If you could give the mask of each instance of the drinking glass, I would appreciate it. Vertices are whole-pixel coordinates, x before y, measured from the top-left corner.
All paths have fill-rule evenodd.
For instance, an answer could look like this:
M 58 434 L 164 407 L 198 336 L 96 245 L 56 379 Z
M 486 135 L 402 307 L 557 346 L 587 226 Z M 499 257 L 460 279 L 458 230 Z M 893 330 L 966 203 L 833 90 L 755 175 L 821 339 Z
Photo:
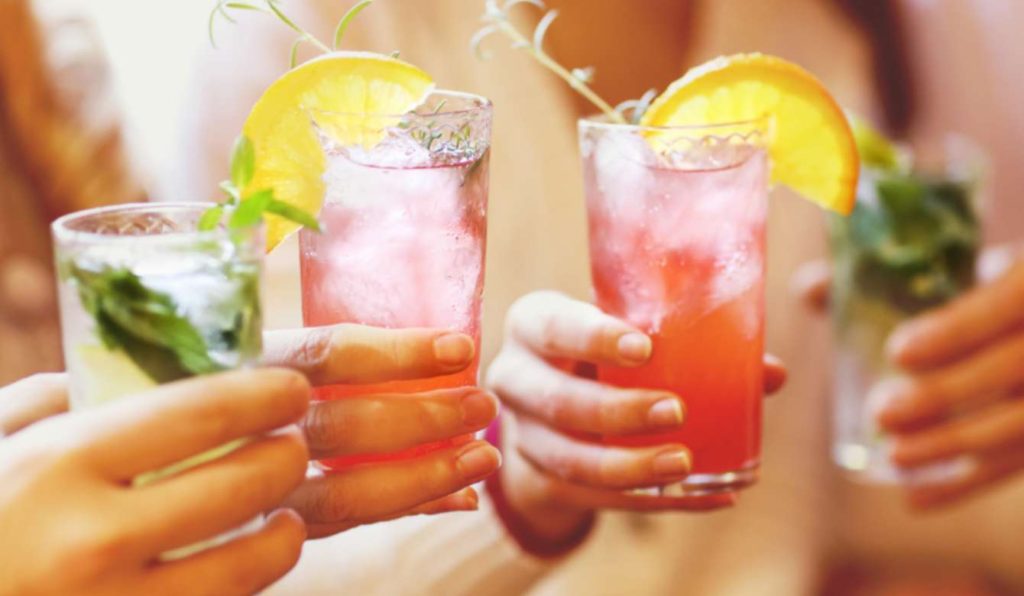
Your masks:
M 197 231 L 198 222 L 209 203 L 144 203 L 91 209 L 64 216 L 53 223 L 64 353 L 69 376 L 70 406 L 73 411 L 101 407 L 110 401 L 137 396 L 158 385 L 198 375 L 255 365 L 261 353 L 261 315 L 259 290 L 264 246 L 261 228 Z M 152 482 L 222 456 L 244 442 L 238 440 L 163 469 L 136 476 L 136 486 Z M 223 542 L 235 534 L 228 534 L 208 542 L 165 553 L 164 558 L 177 558 Z
M 409 114 L 348 114 L 325 111 L 311 112 L 311 118 L 325 155 L 324 200 L 320 218 L 323 232 L 300 231 L 301 286 L 304 323 L 311 326 L 352 323 L 389 328 L 433 327 L 456 330 L 472 336 L 477 345 L 477 356 L 471 366 L 458 373 L 431 378 L 362 385 L 338 385 L 316 389 L 316 399 L 329 400 L 371 394 L 401 394 L 477 384 L 486 232 L 491 105 L 486 98 L 459 92 L 440 91 L 433 93 L 419 109 Z M 327 468 L 342 468 L 364 462 L 416 456 L 446 446 L 468 442 L 469 436 L 418 447 L 398 453 L 342 457 L 321 461 Z
M 886 339 L 899 324 L 956 297 L 974 284 L 975 262 L 981 243 L 981 228 L 977 213 L 982 159 L 976 148 L 963 138 L 949 137 L 946 143 L 919 151 L 918 156 L 904 151 L 905 166 L 892 169 L 862 168 L 855 211 L 847 218 L 832 217 L 829 225 L 833 275 L 831 309 L 836 345 L 832 408 L 833 432 L 832 460 L 859 480 L 882 483 L 938 480 L 956 472 L 956 462 L 923 468 L 911 474 L 898 471 L 889 461 L 887 436 L 876 424 L 868 395 L 881 383 L 898 378 L 902 374 L 888 362 L 885 352 Z
M 692 473 L 682 482 L 653 489 L 661 495 L 695 495 L 734 491 L 756 482 L 759 470 L 763 387 L 765 232 L 770 163 L 765 147 L 768 120 L 686 127 L 648 127 L 613 123 L 597 118 L 580 120 L 579 129 L 588 220 L 592 279 L 597 305 L 605 312 L 627 321 L 652 337 L 653 351 L 649 363 L 636 368 L 599 366 L 598 379 L 619 386 L 669 390 L 686 402 L 687 421 L 679 431 L 639 436 L 603 438 L 607 444 L 635 446 L 681 443 L 694 455 Z

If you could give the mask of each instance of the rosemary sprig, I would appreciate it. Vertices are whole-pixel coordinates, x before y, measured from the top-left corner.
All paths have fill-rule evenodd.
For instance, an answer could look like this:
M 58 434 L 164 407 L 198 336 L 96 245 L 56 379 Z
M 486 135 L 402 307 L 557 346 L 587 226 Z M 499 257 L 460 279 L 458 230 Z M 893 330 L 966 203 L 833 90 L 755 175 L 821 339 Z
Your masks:
M 656 89 L 648 89 L 639 99 L 627 100 L 622 102 L 615 107 L 616 112 L 623 115 L 628 111 L 630 114 L 630 123 L 635 125 L 639 124 L 640 120 L 649 107 L 651 103 L 657 95 Z
M 521 49 L 565 81 L 574 89 L 603 112 L 614 123 L 627 124 L 624 115 L 599 96 L 589 85 L 593 81 L 594 71 L 593 67 L 566 69 L 543 50 L 544 37 L 558 14 L 557 10 L 548 10 L 543 0 L 505 0 L 504 4 L 499 4 L 499 0 L 486 0 L 484 14 L 482 19 L 485 24 L 471 39 L 471 47 L 479 57 L 486 59 L 488 55 L 482 51 L 482 42 L 492 34 L 500 33 L 512 40 L 512 48 Z M 530 37 L 517 29 L 511 22 L 510 10 L 519 4 L 528 4 L 546 11 Z
M 351 21 L 365 8 L 372 4 L 373 0 L 362 0 L 352 7 L 345 13 L 337 24 L 333 38 L 333 48 L 338 49 L 341 41 Z
M 208 34 L 212 45 L 216 48 L 215 33 L 215 25 L 218 15 L 231 23 L 236 22 L 229 11 L 238 10 L 262 12 L 276 18 L 299 35 L 290 47 L 289 62 L 291 69 L 296 66 L 298 49 L 303 43 L 307 43 L 315 47 L 323 53 L 329 53 L 339 47 L 345 32 L 352 21 L 363 9 L 372 4 L 373 0 L 362 0 L 353 6 L 341 17 L 334 31 L 332 46 L 329 46 L 301 26 L 282 9 L 280 0 L 245 1 L 227 0 L 218 0 L 211 12 L 208 21 Z

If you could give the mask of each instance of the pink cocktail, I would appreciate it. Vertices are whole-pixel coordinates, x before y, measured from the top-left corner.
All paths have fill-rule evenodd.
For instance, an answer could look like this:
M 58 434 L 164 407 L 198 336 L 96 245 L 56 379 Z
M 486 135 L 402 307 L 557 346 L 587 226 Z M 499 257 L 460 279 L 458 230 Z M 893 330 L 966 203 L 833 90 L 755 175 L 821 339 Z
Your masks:
M 665 494 L 695 494 L 734 490 L 755 482 L 760 461 L 761 407 L 763 388 L 765 233 L 769 163 L 762 145 L 763 123 L 668 129 L 657 129 L 584 120 L 580 124 L 593 282 L 597 303 L 604 311 L 628 321 L 652 337 L 653 353 L 649 363 L 639 368 L 599 367 L 599 379 L 619 386 L 670 390 L 686 402 L 687 420 L 679 432 L 627 437 L 605 437 L 608 444 L 629 445 L 685 444 L 693 454 L 693 473 L 680 485 L 661 488 Z
M 331 135 L 330 125 L 318 127 L 327 160 L 325 203 L 320 215 L 323 233 L 300 233 L 303 314 L 306 326 L 353 323 L 390 328 L 430 327 L 457 330 L 472 336 L 479 347 L 484 270 L 491 106 L 485 98 L 450 92 L 437 92 L 414 114 L 391 117 L 370 114 L 365 118 L 370 132 L 381 123 L 372 145 L 360 134 L 360 142 L 348 144 Z M 338 399 L 365 394 L 406 393 L 477 384 L 477 361 L 469 369 L 453 375 L 369 385 L 341 385 L 317 389 L 316 399 Z M 399 453 L 333 459 L 321 463 L 334 468 L 370 461 L 413 456 L 468 439 L 464 437 Z M 361 116 L 322 114 L 313 117 L 328 122 L 342 116 L 348 126 Z

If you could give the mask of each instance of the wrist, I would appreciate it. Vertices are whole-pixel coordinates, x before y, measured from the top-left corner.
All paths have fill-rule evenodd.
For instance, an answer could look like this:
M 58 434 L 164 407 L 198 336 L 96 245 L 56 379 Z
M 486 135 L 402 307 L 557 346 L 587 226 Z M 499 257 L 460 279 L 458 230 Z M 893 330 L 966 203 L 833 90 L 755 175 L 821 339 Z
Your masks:
M 552 558 L 567 554 L 581 544 L 591 532 L 597 516 L 593 510 L 566 506 L 540 497 L 528 487 L 537 485 L 524 477 L 535 472 L 526 469 L 528 464 L 514 453 L 503 448 L 498 420 L 487 430 L 487 438 L 506 453 L 505 466 L 485 481 L 485 487 L 494 505 L 496 514 L 510 536 L 527 553 L 544 558 Z

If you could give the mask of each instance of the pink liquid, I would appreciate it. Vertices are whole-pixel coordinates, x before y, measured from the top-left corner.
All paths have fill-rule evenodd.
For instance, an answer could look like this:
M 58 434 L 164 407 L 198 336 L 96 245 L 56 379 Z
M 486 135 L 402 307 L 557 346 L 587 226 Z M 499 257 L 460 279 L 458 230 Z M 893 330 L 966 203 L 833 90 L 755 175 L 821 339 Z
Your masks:
M 639 368 L 599 367 L 599 379 L 617 386 L 664 389 L 679 394 L 686 404 L 687 418 L 681 431 L 654 435 L 605 438 L 608 444 L 630 445 L 685 444 L 694 456 L 693 475 L 716 477 L 731 472 L 757 469 L 760 455 L 764 328 L 764 243 L 768 166 L 764 151 L 751 149 L 739 162 L 726 167 L 691 169 L 651 166 L 631 158 L 630 151 L 645 151 L 642 147 L 613 147 L 614 138 L 605 137 L 584 161 L 585 188 L 588 206 L 592 276 L 597 302 L 603 310 L 628 321 L 653 337 L 652 361 Z
M 412 168 L 375 167 L 354 163 L 341 156 L 330 157 L 327 197 L 320 216 L 324 233 L 300 232 L 303 316 L 307 326 L 353 323 L 390 328 L 428 327 L 457 330 L 472 336 L 477 344 L 477 359 L 467 370 L 452 375 L 368 385 L 340 385 L 316 389 L 315 399 L 339 399 L 366 394 L 407 393 L 477 384 L 485 247 L 487 183 L 487 154 L 477 161 L 434 167 Z M 363 462 L 412 457 L 448 446 L 467 442 L 472 437 L 463 437 L 420 447 L 399 453 L 339 457 L 320 463 L 338 469 Z

